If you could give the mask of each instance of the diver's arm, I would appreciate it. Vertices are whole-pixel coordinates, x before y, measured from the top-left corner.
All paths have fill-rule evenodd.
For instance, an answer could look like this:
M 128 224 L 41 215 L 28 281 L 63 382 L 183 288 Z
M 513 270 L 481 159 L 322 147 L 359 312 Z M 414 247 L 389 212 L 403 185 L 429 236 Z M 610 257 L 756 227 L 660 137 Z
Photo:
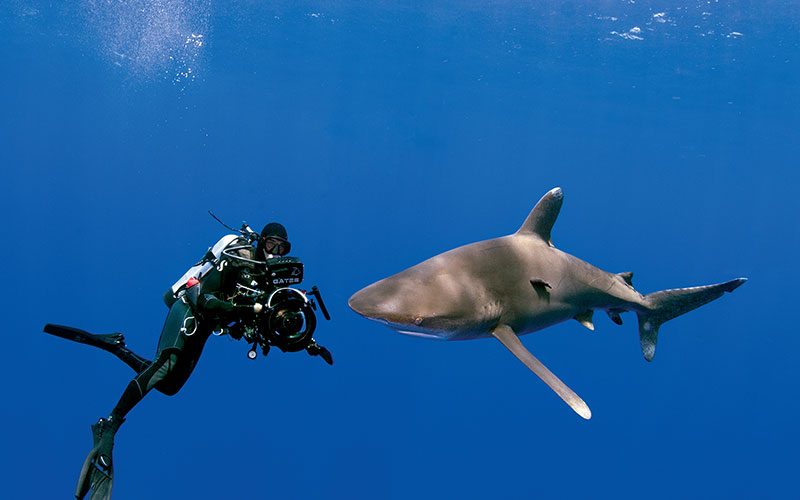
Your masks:
M 220 299 L 214 293 L 203 293 L 198 298 L 198 305 L 202 310 L 216 313 L 225 312 L 230 312 L 236 309 L 236 305 L 232 302 Z
M 226 287 L 230 289 L 230 276 L 233 266 L 227 258 L 223 257 L 220 262 L 215 268 L 208 272 L 199 285 L 201 287 L 197 299 L 197 305 L 201 311 L 210 313 L 218 316 L 222 313 L 229 313 L 233 311 L 237 308 L 235 303 L 224 299 L 225 295 L 223 292 Z
M 256 313 L 263 311 L 263 305 L 257 302 L 250 304 L 236 304 L 232 302 L 221 299 L 212 293 L 204 293 L 206 294 L 201 294 L 198 300 L 198 306 L 204 310 L 216 313 L 238 311 L 250 311 Z
M 256 303 L 247 297 L 236 294 L 236 284 L 242 266 L 234 259 L 223 255 L 219 264 L 207 274 L 201 283 L 201 288 L 197 302 L 200 309 L 216 315 L 223 315 L 257 313 L 262 309 L 262 305 Z M 251 252 L 247 253 L 243 249 L 236 253 L 245 257 L 252 257 Z M 236 295 L 235 302 L 225 299 Z

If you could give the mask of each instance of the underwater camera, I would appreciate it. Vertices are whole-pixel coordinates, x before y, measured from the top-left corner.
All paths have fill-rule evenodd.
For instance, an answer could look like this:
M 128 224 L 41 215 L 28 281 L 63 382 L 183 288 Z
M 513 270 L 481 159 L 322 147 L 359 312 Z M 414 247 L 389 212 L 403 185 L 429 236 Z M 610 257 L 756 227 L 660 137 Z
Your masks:
M 269 258 L 264 261 L 252 259 L 239 252 L 252 250 L 252 245 L 260 236 L 245 222 L 238 231 L 223 222 L 209 211 L 210 215 L 228 229 L 238 232 L 248 243 L 236 243 L 232 235 L 221 239 L 222 247 L 210 249 L 206 260 L 218 263 L 221 256 L 249 267 L 248 276 L 253 278 L 248 285 L 237 283 L 237 293 L 251 303 L 263 304 L 263 309 L 253 317 L 245 318 L 230 324 L 221 331 L 227 330 L 234 338 L 245 338 L 251 347 L 247 355 L 251 360 L 257 357 L 257 347 L 261 347 L 262 352 L 266 357 L 272 345 L 284 352 L 294 352 L 305 350 L 312 356 L 320 356 L 329 364 L 334 363 L 330 352 L 314 340 L 313 336 L 317 323 L 315 311 L 319 308 L 326 320 L 331 319 L 317 286 L 313 286 L 310 291 L 294 288 L 302 282 L 304 275 L 304 265 L 297 257 L 283 256 Z
M 291 286 L 301 284 L 303 277 L 303 263 L 295 257 L 277 257 L 266 260 L 265 282 L 274 290 L 262 296 L 264 310 L 257 315 L 252 349 L 247 354 L 253 360 L 256 356 L 256 345 L 260 345 L 264 354 L 268 352 L 270 346 L 274 346 L 285 352 L 296 352 L 315 346 L 313 336 L 317 323 L 315 311 L 319 308 L 327 320 L 331 319 L 316 285 L 308 292 Z

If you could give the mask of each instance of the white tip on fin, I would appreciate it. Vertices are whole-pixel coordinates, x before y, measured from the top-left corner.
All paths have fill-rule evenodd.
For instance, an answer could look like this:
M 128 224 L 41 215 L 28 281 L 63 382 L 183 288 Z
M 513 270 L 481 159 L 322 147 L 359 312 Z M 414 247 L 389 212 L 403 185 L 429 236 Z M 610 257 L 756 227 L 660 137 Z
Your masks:
M 532 371 L 540 378 L 566 403 L 579 415 L 583 418 L 589 420 L 592 415 L 590 408 L 583 400 L 525 348 L 514 331 L 509 327 L 505 325 L 500 325 L 490 333 L 495 337 Z
M 591 331 L 595 330 L 592 319 L 593 317 L 593 310 L 589 309 L 585 311 L 576 315 L 574 318 L 576 320 L 582 325 Z

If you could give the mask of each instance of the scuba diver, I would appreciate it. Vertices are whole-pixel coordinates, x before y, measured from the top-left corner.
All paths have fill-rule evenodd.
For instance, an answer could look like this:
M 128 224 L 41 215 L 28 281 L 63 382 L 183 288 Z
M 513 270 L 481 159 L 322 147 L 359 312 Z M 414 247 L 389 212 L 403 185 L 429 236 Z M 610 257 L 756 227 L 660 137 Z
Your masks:
M 191 376 L 209 336 L 227 334 L 238 340 L 244 338 L 253 345 L 248 355 L 251 360 L 256 357 L 256 345 L 266 355 L 272 345 L 289 352 L 304 350 L 310 355 L 322 357 L 328 364 L 334 364 L 331 353 L 315 341 L 312 336 L 316 323 L 313 311 L 319 306 L 326 319 L 330 319 L 316 285 L 309 293 L 289 286 L 302 281 L 303 265 L 298 259 L 286 256 L 292 248 L 284 225 L 271 221 L 258 235 L 244 223 L 238 234 L 224 236 L 164 294 L 164 302 L 170 308 L 159 339 L 155 356 L 152 361 L 136 354 L 128 348 L 122 333 L 94 334 L 67 326 L 48 324 L 43 329 L 47 333 L 108 351 L 132 368 L 137 374 L 123 392 L 117 404 L 106 418 L 101 418 L 91 426 L 94 444 L 83 465 L 75 492 L 76 498 L 81 499 L 91 490 L 93 500 L 110 498 L 113 475 L 112 453 L 115 434 L 132 408 L 153 389 L 169 396 L 176 394 Z

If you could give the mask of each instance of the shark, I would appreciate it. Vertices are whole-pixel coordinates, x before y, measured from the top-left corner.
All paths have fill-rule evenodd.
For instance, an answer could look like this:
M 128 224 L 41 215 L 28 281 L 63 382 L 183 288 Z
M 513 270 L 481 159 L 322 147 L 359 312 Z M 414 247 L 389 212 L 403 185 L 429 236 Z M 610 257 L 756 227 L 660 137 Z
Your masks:
M 403 334 L 441 340 L 465 340 L 494 337 L 541 379 L 580 416 L 587 420 L 591 418 L 591 411 L 587 404 L 524 346 L 518 337 L 573 319 L 590 330 L 594 330 L 593 313 L 603 310 L 615 324 L 622 325 L 622 313 L 631 312 L 637 315 L 640 346 L 646 361 L 653 361 L 660 327 L 665 322 L 710 302 L 741 286 L 748 279 L 740 278 L 716 284 L 664 290 L 643 295 L 633 287 L 632 272 L 611 273 L 594 266 L 555 247 L 551 239 L 552 230 L 563 203 L 563 191 L 555 187 L 541 198 L 516 232 L 510 235 L 469 244 L 447 251 L 361 289 L 349 298 L 348 306 L 361 316 L 379 322 Z

